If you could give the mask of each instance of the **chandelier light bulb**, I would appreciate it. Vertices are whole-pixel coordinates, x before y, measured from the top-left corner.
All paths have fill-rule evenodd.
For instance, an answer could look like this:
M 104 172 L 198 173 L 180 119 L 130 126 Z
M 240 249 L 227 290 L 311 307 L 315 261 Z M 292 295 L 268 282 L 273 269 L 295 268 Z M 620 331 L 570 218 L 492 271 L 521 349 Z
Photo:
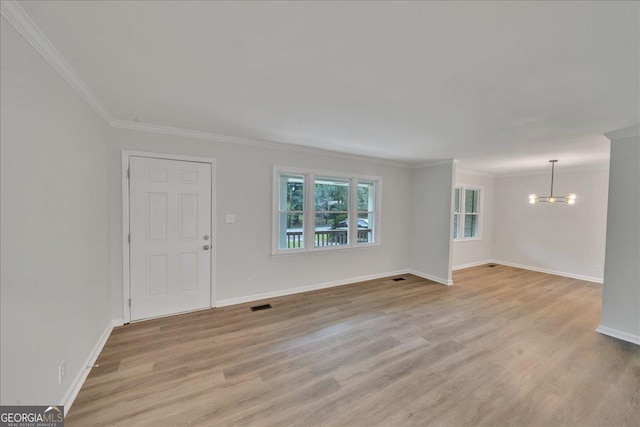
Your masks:
M 576 204 L 574 203 L 576 202 L 575 198 L 569 198 L 567 202 L 570 205 Z

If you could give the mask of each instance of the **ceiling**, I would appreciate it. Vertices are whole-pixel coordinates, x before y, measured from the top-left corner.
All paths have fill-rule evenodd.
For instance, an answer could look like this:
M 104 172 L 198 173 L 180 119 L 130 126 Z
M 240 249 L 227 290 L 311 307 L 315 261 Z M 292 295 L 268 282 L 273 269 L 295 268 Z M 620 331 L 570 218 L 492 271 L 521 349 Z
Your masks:
M 509 173 L 548 168 L 547 159 L 560 159 L 560 168 L 607 162 L 609 146 L 603 132 L 639 125 L 640 3 L 634 2 L 155 2 L 30 1 L 18 3 L 63 56 L 114 119 L 333 150 L 417 164 L 454 157 L 462 168 L 493 173 Z

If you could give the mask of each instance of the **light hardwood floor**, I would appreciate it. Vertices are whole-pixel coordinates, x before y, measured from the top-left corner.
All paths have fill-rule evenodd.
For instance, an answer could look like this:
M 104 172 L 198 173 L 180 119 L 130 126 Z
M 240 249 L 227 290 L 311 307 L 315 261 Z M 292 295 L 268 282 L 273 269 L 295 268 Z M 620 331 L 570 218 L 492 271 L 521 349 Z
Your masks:
M 242 425 L 277 426 L 351 425 L 520 426 L 640 426 L 640 347 L 595 333 L 599 320 L 602 285 L 501 266 L 482 266 L 454 272 L 454 286 L 447 287 L 407 274 L 405 282 L 383 279 L 268 300 L 273 309 L 250 312 L 251 303 L 133 324 L 115 329 L 77 398 L 66 420 L 68 426 L 121 425 L 125 426 Z

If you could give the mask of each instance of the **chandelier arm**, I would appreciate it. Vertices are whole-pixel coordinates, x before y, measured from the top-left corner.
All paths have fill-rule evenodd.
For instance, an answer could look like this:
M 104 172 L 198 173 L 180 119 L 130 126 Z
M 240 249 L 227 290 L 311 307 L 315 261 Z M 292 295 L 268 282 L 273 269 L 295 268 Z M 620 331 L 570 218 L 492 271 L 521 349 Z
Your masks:
M 552 165 L 552 170 L 551 185 L 551 189 L 550 196 L 553 197 L 553 193 L 554 175 L 554 171 L 555 161 L 551 161 Z

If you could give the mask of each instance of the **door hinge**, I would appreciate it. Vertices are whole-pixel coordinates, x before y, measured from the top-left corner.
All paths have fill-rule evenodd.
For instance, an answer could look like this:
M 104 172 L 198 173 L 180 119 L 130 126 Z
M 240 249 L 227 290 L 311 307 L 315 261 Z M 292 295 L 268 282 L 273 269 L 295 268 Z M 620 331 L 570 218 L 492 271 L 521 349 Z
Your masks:
M 127 177 L 129 180 L 131 176 L 131 172 L 129 167 L 127 170 Z
M 131 299 L 129 297 L 128 303 L 130 309 L 131 307 Z
M 128 234 L 128 244 L 131 244 L 131 234 Z

